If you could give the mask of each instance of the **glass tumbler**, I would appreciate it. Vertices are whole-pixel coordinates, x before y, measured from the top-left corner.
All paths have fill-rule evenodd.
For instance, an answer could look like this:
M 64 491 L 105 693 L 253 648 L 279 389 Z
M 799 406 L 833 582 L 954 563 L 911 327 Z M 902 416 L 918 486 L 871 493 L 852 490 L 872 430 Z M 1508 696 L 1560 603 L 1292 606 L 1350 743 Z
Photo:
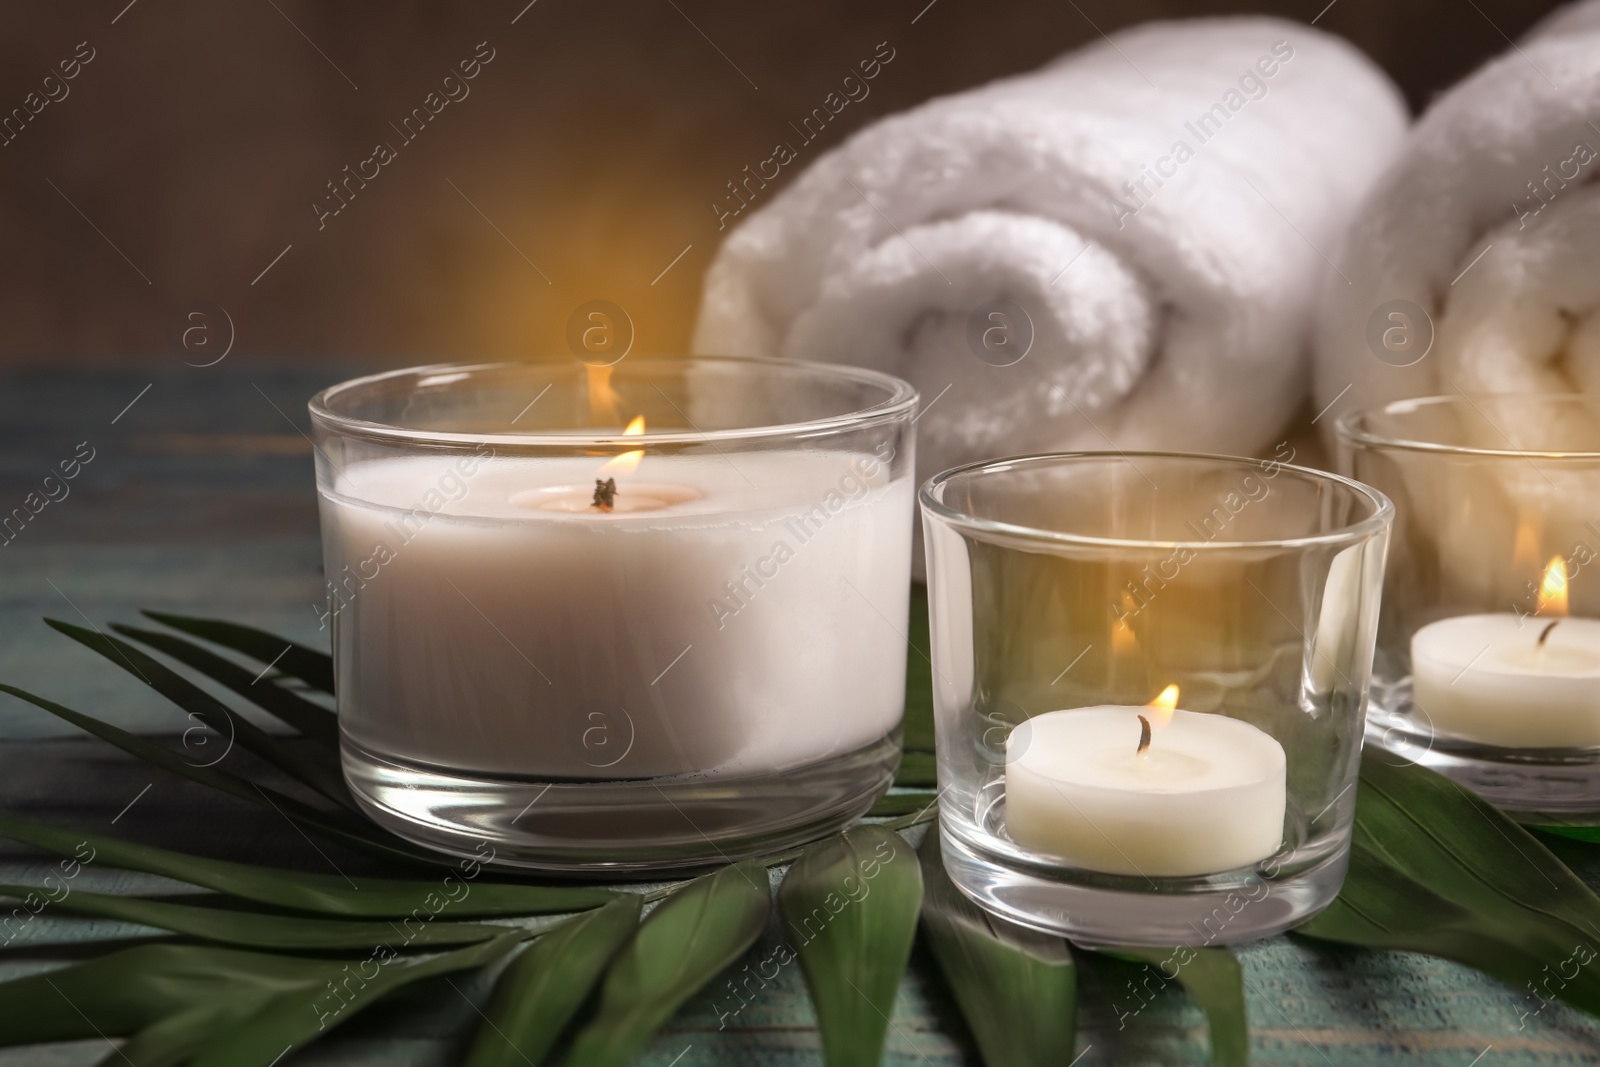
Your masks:
M 1342 470 L 1390 495 L 1397 509 L 1395 547 L 1388 571 L 1375 660 L 1370 736 L 1394 761 L 1418 761 L 1464 784 L 1519 818 L 1534 819 L 1600 813 L 1600 584 L 1593 576 L 1600 568 L 1600 401 L 1579 395 L 1454 396 L 1405 400 L 1344 416 L 1337 423 Z
M 1099 944 L 1206 945 L 1266 936 L 1299 923 L 1334 899 L 1345 872 L 1383 565 L 1392 509 L 1383 494 L 1339 476 L 1276 462 L 1184 453 L 1086 453 L 1025 456 L 955 468 L 931 479 L 920 491 L 928 564 L 943 855 L 952 880 L 984 908 L 1025 926 Z
M 842 366 L 723 357 L 635 358 L 608 367 L 562 362 L 421 367 L 345 382 L 312 399 L 326 577 L 345 777 L 363 810 L 394 833 L 453 855 L 480 856 L 486 843 L 506 865 L 615 874 L 690 868 L 788 846 L 826 833 L 863 813 L 888 786 L 898 761 L 905 650 L 913 521 L 912 387 L 889 376 Z

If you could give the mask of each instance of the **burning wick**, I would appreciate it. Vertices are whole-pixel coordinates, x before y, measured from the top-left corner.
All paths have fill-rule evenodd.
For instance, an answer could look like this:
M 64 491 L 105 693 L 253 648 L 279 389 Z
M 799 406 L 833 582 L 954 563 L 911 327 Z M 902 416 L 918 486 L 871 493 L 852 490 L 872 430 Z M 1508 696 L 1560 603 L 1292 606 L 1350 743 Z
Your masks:
M 1145 706 L 1163 729 L 1171 720 L 1178 701 L 1179 687 L 1174 684 L 1168 684 L 1158 696 Z M 1142 757 L 1150 745 L 1152 736 L 1152 725 L 1146 715 L 1137 715 L 1141 724 L 1141 736 L 1136 755 Z
M 1551 633 L 1562 620 L 1557 619 L 1550 622 L 1540 633 L 1536 643 L 1536 648 L 1541 649 L 1544 647 Z
M 601 512 L 608 513 L 614 510 L 617 488 L 614 476 L 602 480 L 597 478 L 592 506 Z M 618 455 L 601 466 L 601 473 L 615 472 L 619 474 L 630 474 L 637 468 L 645 453 L 641 450 L 632 450 Z M 633 418 L 623 432 L 624 436 L 641 436 L 645 430 L 645 418 L 641 415 Z

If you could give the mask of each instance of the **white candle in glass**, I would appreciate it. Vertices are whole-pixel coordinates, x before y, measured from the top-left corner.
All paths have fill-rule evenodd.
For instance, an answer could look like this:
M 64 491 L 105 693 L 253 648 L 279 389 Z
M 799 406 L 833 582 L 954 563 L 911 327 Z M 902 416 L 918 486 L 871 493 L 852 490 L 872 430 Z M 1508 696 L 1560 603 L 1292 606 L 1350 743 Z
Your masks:
M 1286 805 L 1286 757 L 1281 745 L 1257 726 L 1223 716 L 1175 710 L 1165 707 L 1102 706 L 1056 711 L 1035 716 L 1018 725 L 1009 736 L 1005 785 L 1007 831 L 1016 844 L 1090 870 L 1114 874 L 1159 877 L 1206 875 L 1244 867 L 1270 857 L 1281 846 Z M 1157 729 L 1141 745 L 1142 716 L 1156 719 Z M 1176 702 L 1176 686 L 1162 696 Z
M 1538 602 L 1538 614 L 1524 617 L 1511 613 L 1468 615 L 1440 620 L 1420 628 L 1411 640 L 1413 701 L 1420 717 L 1440 734 L 1507 748 L 1567 748 L 1600 746 L 1600 620 L 1565 618 L 1567 601 L 1565 563 L 1558 557 L 1547 567 Z
M 903 660 L 908 588 L 912 491 L 909 477 L 890 480 L 888 464 L 861 453 L 788 450 L 724 457 L 717 454 L 647 455 L 632 474 L 589 458 L 409 457 L 352 463 L 339 472 L 323 511 L 335 626 L 350 630 L 337 643 L 342 727 L 348 739 L 380 756 L 533 779 L 748 773 L 791 768 L 865 747 L 895 729 L 903 708 L 903 673 L 883 667 Z M 592 506 L 597 475 L 617 478 L 612 510 Z

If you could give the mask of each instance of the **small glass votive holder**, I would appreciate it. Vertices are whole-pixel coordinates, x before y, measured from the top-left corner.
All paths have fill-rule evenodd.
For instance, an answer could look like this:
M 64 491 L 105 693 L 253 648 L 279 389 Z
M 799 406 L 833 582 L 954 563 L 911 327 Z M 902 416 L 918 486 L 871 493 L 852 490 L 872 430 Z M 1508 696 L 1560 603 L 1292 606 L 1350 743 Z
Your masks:
M 603 368 L 572 362 L 430 366 L 337 384 L 311 401 L 344 777 L 372 819 L 402 837 L 453 855 L 473 855 L 487 841 L 500 862 L 529 868 L 620 875 L 697 867 L 802 843 L 850 822 L 886 791 L 898 763 L 904 680 L 913 518 L 913 388 L 883 374 L 843 366 L 724 357 L 633 359 Z
M 943 856 L 952 881 L 983 907 L 1023 925 L 1095 944 L 1202 945 L 1263 937 L 1294 926 L 1332 902 L 1346 868 L 1382 570 L 1392 508 L 1382 494 L 1339 476 L 1276 462 L 1185 453 L 1039 454 L 960 467 L 931 478 L 920 493 L 927 549 Z
M 1397 515 L 1375 657 L 1369 738 L 1398 762 L 1418 762 L 1448 776 L 1523 819 L 1600 813 L 1600 584 L 1591 577 L 1600 567 L 1600 401 L 1579 395 L 1455 396 L 1410 399 L 1345 415 L 1336 423 L 1341 470 L 1391 496 Z

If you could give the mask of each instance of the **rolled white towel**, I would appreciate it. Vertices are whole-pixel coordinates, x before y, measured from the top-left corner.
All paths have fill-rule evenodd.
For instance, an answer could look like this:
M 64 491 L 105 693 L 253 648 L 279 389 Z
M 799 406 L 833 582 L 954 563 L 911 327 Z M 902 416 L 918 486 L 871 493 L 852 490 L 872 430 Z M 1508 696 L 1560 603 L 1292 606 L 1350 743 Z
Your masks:
M 1224 18 L 1148 24 L 1112 35 L 1039 71 L 934 101 L 870 125 L 824 156 L 728 236 L 708 274 L 694 349 L 859 364 L 900 374 L 922 390 L 925 414 L 918 424 L 920 473 L 984 457 L 1056 448 L 1183 448 L 1247 453 L 1269 443 L 1304 395 L 1307 328 L 1319 276 L 1353 208 L 1402 141 L 1404 106 L 1385 76 L 1347 43 L 1304 25 L 1266 18 Z M 986 306 L 998 300 L 1020 307 L 1031 322 L 1032 346 L 1020 363 L 1000 367 L 1027 332 L 1014 313 Z
M 1437 100 L 1417 122 L 1395 166 L 1376 185 L 1336 259 L 1351 284 L 1332 277 L 1324 290 L 1317 326 L 1316 389 L 1320 406 L 1339 399 L 1339 411 L 1414 396 L 1457 393 L 1600 392 L 1600 184 L 1600 0 L 1558 10 L 1523 42 L 1486 65 Z M 1499 446 L 1534 427 L 1507 426 L 1487 432 Z
M 1589 2 L 1575 2 L 1556 9 L 1544 17 L 1524 34 L 1522 45 L 1546 38 L 1600 30 L 1600 4 Z

